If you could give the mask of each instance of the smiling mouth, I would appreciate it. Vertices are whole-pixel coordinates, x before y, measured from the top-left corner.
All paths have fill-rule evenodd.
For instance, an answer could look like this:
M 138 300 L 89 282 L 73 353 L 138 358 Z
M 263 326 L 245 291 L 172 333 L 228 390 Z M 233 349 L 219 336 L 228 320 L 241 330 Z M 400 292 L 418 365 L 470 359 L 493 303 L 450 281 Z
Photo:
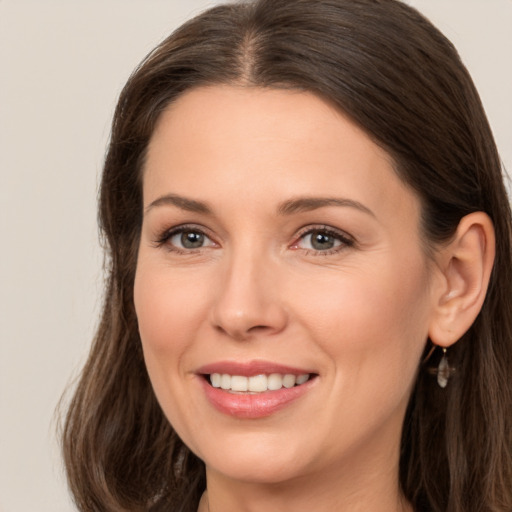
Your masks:
M 232 393 L 255 394 L 293 388 L 304 384 L 315 377 L 315 374 L 299 374 L 301 375 L 276 373 L 266 374 L 260 374 L 252 376 L 232 375 L 225 373 L 213 373 L 204 375 L 206 380 L 212 387 Z
M 221 413 L 241 419 L 258 419 L 268 417 L 289 406 L 302 397 L 312 392 L 319 377 L 318 373 L 311 373 L 306 370 L 263 361 L 253 361 L 245 363 L 225 361 L 205 366 L 199 369 L 198 375 L 207 399 Z

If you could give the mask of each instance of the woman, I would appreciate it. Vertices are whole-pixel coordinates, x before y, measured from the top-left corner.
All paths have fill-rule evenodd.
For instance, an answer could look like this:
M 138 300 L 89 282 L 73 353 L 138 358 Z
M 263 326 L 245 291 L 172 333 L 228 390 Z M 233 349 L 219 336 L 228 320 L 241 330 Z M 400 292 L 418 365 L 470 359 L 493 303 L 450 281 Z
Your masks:
M 188 22 L 155 49 L 134 73 L 120 96 L 101 185 L 100 220 L 109 250 L 109 275 L 102 321 L 67 416 L 63 440 L 69 481 L 79 510 L 224 511 L 238 510 L 512 511 L 511 394 L 512 390 L 510 210 L 496 148 L 474 85 L 451 44 L 416 11 L 394 0 L 261 0 L 216 7 Z

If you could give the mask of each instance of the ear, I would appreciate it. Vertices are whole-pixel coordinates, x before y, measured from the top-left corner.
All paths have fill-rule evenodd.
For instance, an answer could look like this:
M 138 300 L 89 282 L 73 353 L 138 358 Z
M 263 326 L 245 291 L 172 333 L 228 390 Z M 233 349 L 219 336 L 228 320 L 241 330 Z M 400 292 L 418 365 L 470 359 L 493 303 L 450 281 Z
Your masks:
M 495 249 L 495 239 L 493 223 L 486 213 L 480 212 L 474 212 L 462 218 L 460 222 L 454 237 L 449 244 L 441 249 L 436 256 L 438 279 L 433 287 L 433 312 L 429 326 L 429 337 L 434 344 L 444 347 L 450 346 L 463 336 L 473 323 L 481 309 L 485 298 L 494 261 Z

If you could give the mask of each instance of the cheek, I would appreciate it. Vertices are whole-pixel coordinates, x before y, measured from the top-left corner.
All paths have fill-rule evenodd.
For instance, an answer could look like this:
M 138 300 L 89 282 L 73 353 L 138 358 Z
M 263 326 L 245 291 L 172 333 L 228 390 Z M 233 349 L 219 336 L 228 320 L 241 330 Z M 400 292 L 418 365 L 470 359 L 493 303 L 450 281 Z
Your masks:
M 182 279 L 179 274 L 143 261 L 139 264 L 136 274 L 134 292 L 134 300 L 141 338 L 145 352 L 151 352 L 163 358 L 166 354 L 174 356 L 185 348 L 188 339 L 192 337 L 199 324 L 199 320 L 204 310 L 202 299 L 206 296 L 201 288 L 201 280 Z
M 190 416 L 190 399 L 183 401 L 183 397 L 188 396 L 186 388 L 190 375 L 187 371 L 189 354 L 197 349 L 198 331 L 201 327 L 205 309 L 204 305 L 205 291 L 199 288 L 201 280 L 191 283 L 189 279 L 181 278 L 179 272 L 171 272 L 160 264 L 152 265 L 150 261 L 141 258 L 136 274 L 134 290 L 134 300 L 145 363 L 153 389 L 165 415 L 176 430 L 184 434 L 182 438 L 187 439 L 188 425 L 193 424 L 193 420 Z
M 346 273 L 336 281 L 332 278 L 330 283 L 318 283 L 309 290 L 300 306 L 305 325 L 314 338 L 316 344 L 329 358 L 326 386 L 329 390 L 325 402 L 326 406 L 318 413 L 328 431 L 327 438 L 348 440 L 346 445 L 369 442 L 373 435 L 389 435 L 390 446 L 394 446 L 396 430 L 400 428 L 415 378 L 428 331 L 428 284 L 422 263 L 414 271 L 403 273 L 403 266 L 398 265 L 384 266 L 363 272 Z M 331 453 L 336 454 L 339 447 L 335 442 Z
M 201 327 L 204 311 L 205 290 L 200 289 L 201 280 L 193 280 L 181 278 L 179 272 L 169 272 L 169 268 L 162 268 L 161 264 L 151 265 L 150 261 L 142 260 L 137 269 L 134 291 L 134 300 L 145 363 L 154 392 L 168 420 L 177 431 L 187 432 L 186 426 L 190 412 L 188 408 L 190 404 L 184 403 L 180 397 L 187 396 L 186 386 L 191 377 L 187 371 L 190 354 L 197 350 L 198 331 Z
M 407 261 L 386 261 L 371 268 L 350 270 L 325 281 L 321 277 L 317 283 L 309 281 L 306 290 L 294 294 L 303 299 L 299 307 L 303 312 L 302 317 L 315 338 L 316 342 L 331 357 L 331 364 L 337 368 L 338 378 L 347 380 L 344 385 L 367 387 L 373 386 L 380 377 L 380 386 L 403 387 L 403 379 L 411 381 L 414 377 L 428 333 L 429 306 L 428 277 L 423 258 L 418 256 Z

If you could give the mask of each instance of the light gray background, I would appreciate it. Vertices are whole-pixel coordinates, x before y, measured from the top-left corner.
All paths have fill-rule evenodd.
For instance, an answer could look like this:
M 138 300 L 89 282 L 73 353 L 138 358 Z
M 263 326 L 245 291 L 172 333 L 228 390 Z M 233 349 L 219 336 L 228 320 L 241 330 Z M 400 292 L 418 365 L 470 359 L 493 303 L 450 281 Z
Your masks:
M 0 512 L 56 512 L 73 510 L 66 489 L 55 438 L 54 410 L 61 394 L 83 362 L 99 314 L 102 287 L 101 254 L 97 241 L 95 204 L 98 180 L 116 97 L 132 69 L 154 45 L 189 16 L 216 2 L 203 0 L 0 0 L 0 244 Z M 506 167 L 512 170 L 512 0 L 409 0 L 430 18 L 455 42 L 480 91 Z

